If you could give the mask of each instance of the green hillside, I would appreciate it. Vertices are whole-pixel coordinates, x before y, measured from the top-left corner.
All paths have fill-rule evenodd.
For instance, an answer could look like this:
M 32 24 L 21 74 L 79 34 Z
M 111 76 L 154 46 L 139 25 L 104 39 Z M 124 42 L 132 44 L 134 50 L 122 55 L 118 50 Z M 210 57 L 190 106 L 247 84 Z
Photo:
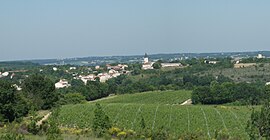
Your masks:
M 160 91 L 148 92 L 133 94 L 126 94 L 115 97 L 108 100 L 104 100 L 99 102 L 100 103 L 124 103 L 143 104 L 180 104 L 187 100 L 191 98 L 191 91 L 188 91 L 182 90 L 180 91 Z
M 137 131 L 140 129 L 140 119 L 143 117 L 149 130 L 153 131 L 157 131 L 159 128 L 164 127 L 168 129 L 171 134 L 178 135 L 187 132 L 202 132 L 210 138 L 214 138 L 215 131 L 226 130 L 230 136 L 240 136 L 243 138 L 247 138 L 245 131 L 246 122 L 250 116 L 251 110 L 247 107 L 237 106 L 211 106 L 197 105 L 181 106 L 180 103 L 190 98 L 190 91 L 166 91 L 162 92 L 150 92 L 126 95 L 120 95 L 106 100 L 98 101 L 102 106 L 104 110 L 108 115 L 115 126 L 122 128 L 131 129 Z M 86 103 L 88 104 L 69 105 L 62 107 L 60 114 L 61 125 L 64 127 L 77 127 L 82 128 L 91 127 L 92 125 L 93 112 L 95 107 L 95 103 Z

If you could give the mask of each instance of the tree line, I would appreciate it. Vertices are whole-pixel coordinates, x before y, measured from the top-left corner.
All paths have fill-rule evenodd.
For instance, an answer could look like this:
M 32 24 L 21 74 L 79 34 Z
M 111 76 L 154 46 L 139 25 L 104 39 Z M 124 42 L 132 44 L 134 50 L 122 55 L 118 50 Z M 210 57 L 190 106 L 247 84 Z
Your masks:
M 192 93 L 192 102 L 195 104 L 218 104 L 233 103 L 241 105 L 256 105 L 260 104 L 264 102 L 264 100 L 269 99 L 270 91 L 270 87 L 268 86 L 257 85 L 256 83 L 238 83 L 228 82 L 220 83 L 216 81 L 214 81 L 208 86 L 199 86 L 194 89 Z

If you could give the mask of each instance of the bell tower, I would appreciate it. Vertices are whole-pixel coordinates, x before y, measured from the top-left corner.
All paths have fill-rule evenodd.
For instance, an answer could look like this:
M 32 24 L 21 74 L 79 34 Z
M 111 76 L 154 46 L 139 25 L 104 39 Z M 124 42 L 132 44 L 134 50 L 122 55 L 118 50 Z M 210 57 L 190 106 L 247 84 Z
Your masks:
M 144 59 L 144 63 L 148 63 L 149 61 L 147 53 L 145 53 Z

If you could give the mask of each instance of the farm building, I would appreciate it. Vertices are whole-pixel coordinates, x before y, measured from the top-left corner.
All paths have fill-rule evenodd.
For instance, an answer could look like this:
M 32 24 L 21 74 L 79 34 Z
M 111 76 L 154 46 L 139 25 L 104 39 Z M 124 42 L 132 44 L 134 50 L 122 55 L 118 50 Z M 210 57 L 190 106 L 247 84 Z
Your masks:
M 237 63 L 239 64 L 234 64 L 234 68 L 242 68 L 254 66 L 257 64 L 255 63 Z

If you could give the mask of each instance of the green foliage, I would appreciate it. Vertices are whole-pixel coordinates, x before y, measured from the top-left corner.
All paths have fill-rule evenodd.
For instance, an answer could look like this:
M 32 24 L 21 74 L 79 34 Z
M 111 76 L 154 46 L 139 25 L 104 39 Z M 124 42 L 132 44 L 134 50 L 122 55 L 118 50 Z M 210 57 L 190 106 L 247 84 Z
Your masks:
M 206 139 L 209 139 L 208 130 L 211 138 L 215 138 L 215 132 L 227 128 L 224 133 L 220 133 L 220 137 L 225 137 L 227 131 L 230 135 L 230 139 L 237 137 L 241 137 L 243 140 L 249 138 L 244 128 L 251 112 L 250 108 L 245 106 L 217 106 L 195 105 L 186 105 L 184 106 L 178 105 L 190 98 L 190 91 L 165 91 L 163 92 L 150 92 L 134 94 L 129 94 L 113 96 L 105 100 L 97 101 L 102 107 L 110 119 L 114 122 L 114 126 L 120 128 L 126 128 L 120 131 L 131 129 L 135 131 L 137 136 L 144 138 L 151 138 L 154 133 L 159 131 L 159 129 L 163 126 L 165 131 L 167 131 L 169 138 L 176 139 L 183 134 L 188 132 L 193 133 L 201 132 Z M 60 118 L 60 125 L 72 128 L 93 128 L 94 118 L 95 116 L 94 111 L 96 107 L 95 103 L 87 103 L 89 104 L 67 105 L 62 107 L 59 118 Z M 143 122 L 145 127 L 142 131 Z M 113 136 L 118 136 L 115 132 Z M 205 119 L 203 113 L 203 112 L 205 112 Z M 141 116 L 143 116 L 143 121 L 142 120 Z
M 270 61 L 270 59 L 268 58 L 259 58 L 249 57 L 251 58 L 246 58 L 241 60 L 242 63 L 269 63 Z
M 24 136 L 22 134 L 12 133 L 8 133 L 6 134 L 5 134 L 1 136 L 0 137 L 1 140 L 26 140 Z
M 194 132 L 192 133 L 188 132 L 186 133 L 185 133 L 181 135 L 180 136 L 180 140 L 208 140 L 208 138 L 204 133 L 200 132 Z
M 242 103 L 241 104 L 253 105 L 257 105 L 264 101 L 265 99 L 269 99 L 269 95 L 266 91 L 264 87 L 261 87 L 254 84 L 242 83 L 236 83 L 226 82 L 224 83 L 212 82 L 210 86 L 199 87 L 195 88 L 193 92 L 192 93 L 192 99 L 193 103 L 198 104 L 196 103 L 209 104 L 221 104 L 235 102 L 237 101 Z
M 106 134 L 107 132 L 111 127 L 112 126 L 108 116 L 106 114 L 102 109 L 101 105 L 97 103 L 96 106 L 96 108 L 94 112 L 93 124 L 92 127 L 94 132 L 97 138 L 98 137 L 104 136 L 105 132 Z
M 7 121 L 11 122 L 15 120 L 17 118 L 19 118 L 27 114 L 29 110 L 28 104 L 25 98 L 19 94 L 10 82 L 4 81 L 0 81 L 0 114 L 1 121 Z
M 270 104 L 268 100 L 262 107 L 260 112 L 258 111 L 253 111 L 251 115 L 250 119 L 247 124 L 246 130 L 248 133 L 250 137 L 250 139 L 254 140 L 259 139 L 265 138 L 266 139 L 270 139 Z
M 160 61 L 158 61 L 154 63 L 153 66 L 154 69 L 161 69 L 162 66 Z
M 10 70 L 16 70 L 27 69 L 31 69 L 40 65 L 35 63 L 29 62 L 24 62 L 14 61 L 12 62 L 0 62 L 0 67 L 1 71 Z
M 59 99 L 59 95 L 55 93 L 55 87 L 53 82 L 49 79 L 41 75 L 35 74 L 33 75 L 32 75 L 24 81 L 23 86 L 23 91 L 26 95 L 26 97 L 30 99 L 31 103 L 37 110 L 40 109 L 48 109 L 52 108 Z
M 70 91 L 65 91 L 70 93 L 74 92 L 76 93 L 80 93 L 85 97 L 86 101 L 87 99 L 88 101 L 97 99 L 108 96 L 109 94 L 108 89 L 109 87 L 107 83 L 101 83 L 98 81 L 89 81 L 88 80 L 87 85 L 81 85 L 73 87 L 72 87 Z
M 210 88 L 206 86 L 203 86 L 195 88 L 193 92 L 192 93 L 192 103 L 195 104 L 202 103 L 204 104 L 211 103 L 211 98 L 213 98 L 211 94 L 210 96 L 211 91 L 210 93 Z
M 169 135 L 168 130 L 166 130 L 163 126 L 156 131 L 154 131 L 151 138 L 154 140 L 165 140 L 169 139 Z
M 219 131 L 216 131 L 215 134 L 215 139 L 218 140 L 230 140 L 231 138 L 228 132 L 226 131 L 228 130 L 221 131 L 223 130 Z
M 132 64 L 129 64 L 129 68 L 128 66 L 127 70 L 131 71 L 132 76 L 133 75 L 137 75 L 141 74 L 142 70 L 141 71 L 142 64 L 140 63 L 136 63 Z
M 58 126 L 59 126 L 59 110 L 60 112 L 59 108 L 56 108 L 52 113 L 52 114 L 48 122 L 49 123 L 49 127 L 46 133 L 47 139 L 48 140 L 61 140 L 63 139 L 61 135 L 61 132 Z
M 125 139 L 131 139 L 136 137 L 136 132 L 130 129 L 129 130 L 121 129 L 117 127 L 113 127 L 111 128 L 110 128 L 108 132 L 110 136 L 114 138 Z
M 181 90 L 177 91 L 153 91 L 140 93 L 132 94 L 125 94 L 109 100 L 105 100 L 100 102 L 101 103 L 125 103 L 146 104 L 180 104 L 189 99 L 190 99 L 191 93 L 191 91 Z
M 68 94 L 64 94 L 62 98 L 60 99 L 59 104 L 63 105 L 70 104 L 78 104 L 86 102 L 85 97 L 79 93 L 66 93 Z
M 140 126 L 143 131 L 146 127 L 145 120 L 143 116 L 144 115 L 141 115 Z
M 38 127 L 35 120 L 31 120 L 30 124 L 28 124 L 27 128 L 29 133 L 33 133 L 31 134 L 37 135 L 38 134 L 40 130 L 39 125 Z

